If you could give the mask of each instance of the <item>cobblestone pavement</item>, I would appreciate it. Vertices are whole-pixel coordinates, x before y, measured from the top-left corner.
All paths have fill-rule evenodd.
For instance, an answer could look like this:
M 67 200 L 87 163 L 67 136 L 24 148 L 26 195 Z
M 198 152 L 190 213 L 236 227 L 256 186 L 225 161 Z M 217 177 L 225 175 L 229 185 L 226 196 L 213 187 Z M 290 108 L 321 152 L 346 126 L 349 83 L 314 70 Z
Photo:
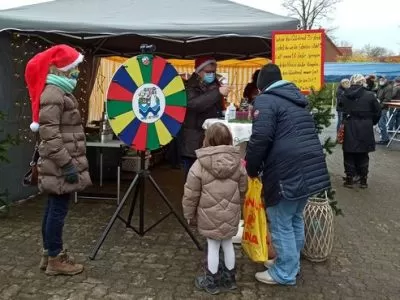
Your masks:
M 199 270 L 202 253 L 197 250 L 191 240 L 172 216 L 141 239 L 117 221 L 94 262 L 88 259 L 88 255 L 115 209 L 113 202 L 97 200 L 82 200 L 77 204 L 72 204 L 65 228 L 65 241 L 77 259 L 85 263 L 86 268 L 83 274 L 73 277 L 48 277 L 38 270 L 39 252 L 41 246 L 40 225 L 44 201 L 37 198 L 12 208 L 10 217 L 0 220 L 0 299 L 117 299 L 207 299 L 212 298 L 194 289 L 193 280 Z M 337 198 L 346 216 L 336 218 L 334 251 L 327 262 L 313 264 L 303 259 L 301 275 L 296 287 L 273 287 L 258 283 L 254 280 L 254 272 L 264 269 L 259 265 L 252 263 L 237 249 L 239 291 L 214 297 L 224 299 L 364 299 L 400 299 L 400 220 L 399 181 L 400 149 L 396 146 L 389 150 L 381 148 L 371 155 L 371 176 L 368 190 L 347 190 L 341 187 L 342 161 L 340 147 L 336 149 L 334 154 L 328 157 L 333 184 L 337 189 Z M 152 173 L 176 207 L 180 210 L 180 198 L 183 179 L 179 171 L 161 167 Z M 149 225 L 166 211 L 162 202 L 148 189 L 145 224 Z

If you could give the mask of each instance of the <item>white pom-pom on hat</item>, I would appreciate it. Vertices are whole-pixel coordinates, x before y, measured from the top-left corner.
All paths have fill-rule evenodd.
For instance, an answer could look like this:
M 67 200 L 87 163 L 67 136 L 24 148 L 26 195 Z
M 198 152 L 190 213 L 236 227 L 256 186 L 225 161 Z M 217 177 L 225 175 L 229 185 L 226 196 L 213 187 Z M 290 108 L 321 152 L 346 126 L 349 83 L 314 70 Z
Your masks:
M 37 132 L 39 129 L 39 123 L 35 122 L 33 122 L 30 124 L 30 128 L 32 132 Z

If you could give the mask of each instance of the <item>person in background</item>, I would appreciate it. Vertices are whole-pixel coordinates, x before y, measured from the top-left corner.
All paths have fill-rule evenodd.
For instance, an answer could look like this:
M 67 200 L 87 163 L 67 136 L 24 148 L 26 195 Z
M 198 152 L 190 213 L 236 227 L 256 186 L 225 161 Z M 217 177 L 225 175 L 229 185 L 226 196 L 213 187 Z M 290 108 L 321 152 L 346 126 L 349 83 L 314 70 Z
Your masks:
M 243 97 L 248 100 L 248 104 L 252 104 L 256 96 L 258 95 L 259 91 L 257 87 L 257 81 L 260 70 L 256 70 L 253 74 L 252 77 L 252 81 L 246 85 L 245 90 L 244 88 Z
M 396 111 L 392 108 L 389 109 L 389 114 L 393 116 L 392 117 L 389 124 L 389 129 L 395 131 L 400 125 L 400 110 L 398 107 Z M 393 100 L 400 101 L 400 77 L 396 77 L 398 78 L 395 78 L 393 88 L 393 94 L 392 96 Z
M 380 119 L 378 125 L 378 126 L 380 130 L 380 138 L 381 138 L 378 144 L 385 145 L 389 142 L 388 127 L 387 129 L 388 115 L 387 117 L 388 111 L 388 106 L 384 103 L 391 101 L 392 99 L 393 89 L 393 85 L 384 77 L 380 77 L 378 83 L 379 81 L 379 86 L 377 92 L 377 97 L 381 105 L 382 110 Z
M 344 186 L 352 189 L 354 185 L 354 177 L 360 175 L 360 188 L 368 188 L 367 180 L 369 169 L 369 152 L 375 151 L 375 142 L 373 126 L 377 124 L 380 118 L 381 110 L 380 105 L 373 92 L 368 91 L 364 88 L 365 78 L 360 74 L 356 74 L 351 77 L 351 87 L 345 91 L 342 103 L 344 130 L 343 154 L 344 162 L 344 168 L 346 176 Z
M 63 248 L 62 236 L 65 217 L 66 217 L 72 193 L 81 191 L 91 184 L 86 155 L 86 139 L 78 106 L 78 102 L 72 94 L 76 86 L 79 73 L 78 66 L 83 60 L 83 55 L 67 45 L 56 45 L 36 55 L 27 63 L 25 77 L 32 104 L 32 119 L 31 130 L 39 133 L 40 138 L 38 168 L 38 187 L 40 192 L 48 194 L 47 204 L 42 224 L 43 252 L 40 264 L 40 269 L 45 271 L 47 275 L 75 275 L 83 272 L 83 265 L 75 263 L 73 258 Z
M 186 83 L 186 90 L 188 98 L 186 115 L 180 135 L 181 153 L 185 175 L 185 178 L 196 159 L 195 150 L 201 148 L 204 138 L 204 131 L 202 127 L 206 119 L 213 118 L 217 118 L 222 117 L 223 105 L 223 99 L 230 93 L 230 87 L 226 85 L 220 85 L 216 77 L 217 61 L 211 57 L 202 57 L 195 60 L 195 71 Z
M 372 74 L 367 76 L 366 77 L 366 84 L 365 88 L 369 91 L 370 91 L 376 94 L 377 90 L 376 80 L 376 76 Z
M 350 87 L 350 80 L 346 78 L 344 79 L 342 79 L 337 89 L 336 94 L 336 109 L 338 117 L 337 126 L 337 133 L 339 130 L 339 128 L 342 123 L 342 115 L 341 104 L 341 100 L 344 94 L 344 91 Z
M 239 149 L 232 146 L 233 140 L 229 128 L 221 123 L 215 123 L 206 130 L 203 148 L 196 150 L 197 160 L 190 169 L 184 189 L 184 194 L 182 202 L 184 215 L 189 224 L 197 224 L 199 233 L 207 238 L 207 260 L 204 274 L 196 278 L 195 283 L 196 287 L 212 294 L 219 294 L 221 288 L 229 290 L 237 289 L 235 274 L 235 253 L 232 238 L 237 233 L 241 214 L 241 204 L 247 188 L 247 175 L 244 167 L 241 162 Z M 221 272 L 219 272 L 219 256 L 221 246 L 224 253 L 224 262 Z
M 261 69 L 256 86 L 261 92 L 254 101 L 252 129 L 252 133 L 247 147 L 246 160 L 246 167 L 249 177 L 253 178 L 262 175 L 264 197 L 272 240 L 276 253 L 275 263 L 269 264 L 267 272 L 258 272 L 255 276 L 258 281 L 269 284 L 296 285 L 296 276 L 300 270 L 300 253 L 304 245 L 304 228 L 303 211 L 309 197 L 320 193 L 330 188 L 330 181 L 322 146 L 316 131 L 315 121 L 307 108 L 308 103 L 305 97 L 293 83 L 283 80 L 279 67 L 274 64 L 267 64 Z

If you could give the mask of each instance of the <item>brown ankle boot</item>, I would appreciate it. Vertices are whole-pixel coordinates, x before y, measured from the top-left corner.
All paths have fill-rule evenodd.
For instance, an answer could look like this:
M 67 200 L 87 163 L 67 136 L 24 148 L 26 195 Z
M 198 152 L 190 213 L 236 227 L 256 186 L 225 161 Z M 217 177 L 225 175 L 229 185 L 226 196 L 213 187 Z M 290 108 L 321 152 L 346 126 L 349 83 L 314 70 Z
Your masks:
M 47 267 L 48 263 L 48 257 L 49 259 L 48 252 L 48 251 L 43 249 L 42 251 L 42 255 L 41 260 L 39 266 L 40 270 L 45 271 Z
M 41 260 L 39 266 L 40 270 L 45 271 L 47 268 L 49 258 L 48 251 L 48 250 L 43 249 L 42 251 L 42 255 Z M 73 257 L 69 255 L 68 250 L 66 249 L 64 249 L 60 254 L 67 256 L 69 261 L 73 262 L 75 261 Z
M 77 264 L 63 251 L 56 257 L 49 257 L 48 263 L 46 271 L 46 274 L 49 275 L 55 276 L 56 275 L 76 275 L 82 272 L 84 268 L 82 264 Z

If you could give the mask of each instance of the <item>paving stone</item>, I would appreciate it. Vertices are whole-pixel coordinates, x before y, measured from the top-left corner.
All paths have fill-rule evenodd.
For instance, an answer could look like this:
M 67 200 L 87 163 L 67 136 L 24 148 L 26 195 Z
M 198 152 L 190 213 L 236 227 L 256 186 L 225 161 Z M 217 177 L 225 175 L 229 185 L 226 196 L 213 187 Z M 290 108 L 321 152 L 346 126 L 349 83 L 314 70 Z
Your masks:
M 15 299 L 16 297 L 16 296 L 20 290 L 20 286 L 19 286 L 15 284 L 12 285 L 7 287 L 3 290 L 1 294 L 0 294 L 2 298 L 7 299 Z
M 398 176 L 400 161 L 399 146 L 395 145 L 389 150 L 378 147 L 376 153 L 371 154 L 371 172 L 368 189 L 362 191 L 358 189 L 348 190 L 343 188 L 341 177 L 343 173 L 342 155 L 340 147 L 336 148 L 333 155 L 327 157 L 329 167 L 339 206 L 343 209 L 345 216 L 335 217 L 335 236 L 333 252 L 325 263 L 312 263 L 303 259 L 301 263 L 301 274 L 295 287 L 273 287 L 257 282 L 254 277 L 255 273 L 264 269 L 262 265 L 253 263 L 243 254 L 240 245 L 236 247 L 238 292 L 226 293 L 213 297 L 195 288 L 194 277 L 201 273 L 201 262 L 205 254 L 197 249 L 177 221 L 172 216 L 141 238 L 117 220 L 94 261 L 90 260 L 88 256 L 115 209 L 114 201 L 92 201 L 80 200 L 78 204 L 72 203 L 65 225 L 64 238 L 76 259 L 85 265 L 85 270 L 81 275 L 70 277 L 49 277 L 38 270 L 41 246 L 40 225 L 45 200 L 42 196 L 12 208 L 10 217 L 1 220 L 0 233 L 0 299 L 25 300 L 53 300 L 108 299 L 112 300 L 151 299 L 225 299 L 269 299 L 299 299 L 314 300 L 359 299 L 398 300 L 400 293 L 400 253 L 400 224 L 399 220 L 400 210 Z M 168 187 L 165 192 L 175 207 L 181 209 L 181 191 L 183 180 L 181 172 L 162 166 L 152 172 L 154 177 L 161 187 Z M 145 223 L 147 227 L 167 211 L 152 189 L 147 189 Z M 105 189 L 115 189 L 113 184 Z M 133 221 L 137 224 L 138 219 L 136 215 Z M 127 214 L 127 209 L 122 213 Z
M 106 297 L 107 291 L 108 293 L 108 288 L 100 285 L 98 286 L 97 286 L 93 289 L 91 295 L 90 293 L 90 297 L 92 297 L 96 299 L 102 299 L 105 295 Z
M 48 299 L 53 300 L 67 300 L 71 297 L 67 296 L 68 297 L 64 296 L 55 295 L 50 298 Z

